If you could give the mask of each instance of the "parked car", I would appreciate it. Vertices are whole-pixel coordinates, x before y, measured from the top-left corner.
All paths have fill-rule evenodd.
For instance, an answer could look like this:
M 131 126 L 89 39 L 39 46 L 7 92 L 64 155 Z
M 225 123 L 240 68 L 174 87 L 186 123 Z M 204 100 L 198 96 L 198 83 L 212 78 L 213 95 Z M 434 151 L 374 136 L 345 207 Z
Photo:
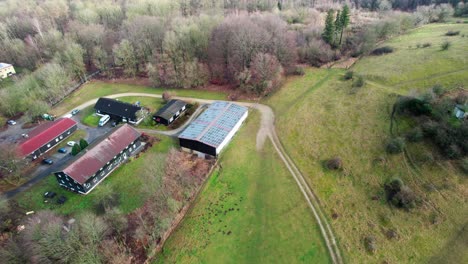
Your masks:
M 59 151 L 57 152 L 62 153 L 67 153 L 67 149 L 65 148 L 61 148 L 57 150 Z
M 48 192 L 50 191 L 44 193 L 44 195 L 45 198 L 53 198 L 57 195 L 56 194 L 55 192 Z
M 72 147 L 76 144 L 78 144 L 74 141 L 68 141 L 67 144 L 68 146 Z
M 43 165 L 44 164 L 51 165 L 53 164 L 53 160 L 49 158 L 46 158 L 42 160 Z
M 57 201 L 58 204 L 64 204 L 67 200 L 68 199 L 64 196 L 60 196 Z
M 74 109 L 71 113 L 73 115 L 77 115 L 75 114 L 79 113 L 80 110 L 78 109 Z
M 6 122 L 10 125 L 16 125 L 16 121 L 12 120 L 9 120 Z

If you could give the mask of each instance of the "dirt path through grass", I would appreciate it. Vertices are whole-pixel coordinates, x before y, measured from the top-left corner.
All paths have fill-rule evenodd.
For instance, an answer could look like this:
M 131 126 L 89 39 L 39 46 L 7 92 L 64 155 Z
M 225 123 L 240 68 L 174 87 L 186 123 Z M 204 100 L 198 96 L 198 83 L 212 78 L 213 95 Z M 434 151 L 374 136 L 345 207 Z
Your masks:
M 318 200 L 311 188 L 307 183 L 304 177 L 293 161 L 284 150 L 278 137 L 275 130 L 275 116 L 273 111 L 269 106 L 257 103 L 235 102 L 238 104 L 257 109 L 261 114 L 261 118 L 260 127 L 257 133 L 257 137 L 256 144 L 257 150 L 262 149 L 267 138 L 270 138 L 275 148 L 279 155 L 298 185 L 308 204 L 313 213 L 325 242 L 333 263 L 343 263 L 340 251 L 337 245 L 335 236 L 321 208 Z M 122 93 L 105 96 L 105 97 L 114 98 L 132 96 L 137 96 L 161 98 L 161 95 L 148 93 Z M 208 104 L 213 102 L 213 100 L 183 97 L 174 97 L 174 98 L 191 101 L 195 101 L 199 103 Z M 98 98 L 87 101 L 74 109 L 82 109 L 94 104 L 95 104 Z M 173 135 L 179 131 L 158 131 L 158 133 L 169 135 Z M 327 76 L 317 83 L 315 87 L 318 87 L 329 78 L 330 75 Z

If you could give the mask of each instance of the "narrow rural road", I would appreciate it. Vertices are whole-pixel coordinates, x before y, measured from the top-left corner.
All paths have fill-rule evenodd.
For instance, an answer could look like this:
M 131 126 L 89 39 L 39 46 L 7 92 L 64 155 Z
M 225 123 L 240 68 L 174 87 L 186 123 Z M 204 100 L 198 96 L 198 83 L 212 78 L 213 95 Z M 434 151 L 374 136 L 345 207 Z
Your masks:
M 318 224 L 333 263 L 342 264 L 343 260 L 333 232 L 321 207 L 318 199 L 305 179 L 303 175 L 289 156 L 282 145 L 276 133 L 275 126 L 275 116 L 273 111 L 269 106 L 257 103 L 240 102 L 236 102 L 237 104 L 255 109 L 259 111 L 261 115 L 261 121 L 259 130 L 257 133 L 256 144 L 257 150 L 262 149 L 267 138 L 271 140 L 273 145 L 279 156 L 295 180 L 298 186 L 305 198 Z M 148 93 L 121 93 L 110 95 L 104 97 L 111 98 L 115 98 L 131 96 L 141 96 L 146 97 L 161 98 L 161 95 Z M 142 129 L 139 131 L 162 134 L 169 136 L 174 136 L 181 132 L 189 122 L 183 126 L 171 131 L 162 131 Z M 210 100 L 185 97 L 175 97 L 173 98 L 184 100 L 197 102 L 203 105 L 212 103 L 216 100 Z M 98 98 L 86 102 L 74 108 L 81 110 L 96 103 Z M 196 117 L 201 112 L 202 106 L 192 116 L 189 121 Z

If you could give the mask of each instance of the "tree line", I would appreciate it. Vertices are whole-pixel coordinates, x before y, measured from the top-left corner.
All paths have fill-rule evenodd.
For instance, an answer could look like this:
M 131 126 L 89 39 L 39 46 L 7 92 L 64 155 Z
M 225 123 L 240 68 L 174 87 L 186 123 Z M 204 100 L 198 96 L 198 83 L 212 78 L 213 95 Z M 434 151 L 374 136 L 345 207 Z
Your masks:
M 21 112 L 33 117 L 47 111 L 53 103 L 68 93 L 73 83 L 84 80 L 87 71 L 100 70 L 108 77 L 130 77 L 141 76 L 148 77 L 154 86 L 189 88 L 201 86 L 209 83 L 228 84 L 248 92 L 260 95 L 267 94 L 280 86 L 283 74 L 302 72 L 294 67 L 298 63 L 319 65 L 351 53 L 355 55 L 365 53 L 376 39 L 405 30 L 423 21 L 408 14 L 389 12 L 381 16 L 381 22 L 376 22 L 372 32 L 362 25 L 349 28 L 352 13 L 360 11 L 325 1 L 253 1 L 163 0 L 159 1 L 141 0 L 122 1 L 116 0 L 91 1 L 87 0 L 34 0 L 22 1 L 8 0 L 0 3 L 0 60 L 14 65 L 20 73 L 14 84 L 0 89 L 0 112 L 6 116 L 13 116 Z M 321 12 L 313 7 L 341 11 L 334 21 L 327 20 L 326 33 L 322 34 L 324 20 Z M 395 26 L 376 28 L 385 23 Z M 426 16 L 434 16 L 426 8 Z

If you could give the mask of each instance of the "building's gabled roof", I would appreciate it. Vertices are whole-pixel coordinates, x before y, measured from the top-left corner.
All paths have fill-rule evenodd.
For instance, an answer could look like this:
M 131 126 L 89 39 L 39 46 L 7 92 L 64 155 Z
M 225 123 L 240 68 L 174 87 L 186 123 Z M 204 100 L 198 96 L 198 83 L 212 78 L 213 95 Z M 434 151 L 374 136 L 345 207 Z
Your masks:
M 141 111 L 141 107 L 131 104 L 112 99 L 106 98 L 99 98 L 94 107 L 96 110 L 118 116 L 134 119 L 136 118 L 136 114 L 140 109 Z
M 179 111 L 183 108 L 183 106 L 187 105 L 187 103 L 181 100 L 173 99 L 167 103 L 153 115 L 159 117 L 169 120 L 172 117 Z
M 214 102 L 179 135 L 180 138 L 198 141 L 211 146 L 216 147 L 220 145 L 242 117 L 248 110 L 247 108 L 230 102 L 220 101 Z
M 5 63 L 1 63 L 0 61 L 0 69 L 7 67 L 13 66 L 11 64 Z
M 68 175 L 80 184 L 84 184 L 89 178 L 97 172 L 123 150 L 131 143 L 141 136 L 140 132 L 126 124 L 117 128 L 106 137 L 97 143 L 89 146 L 84 152 L 79 154 L 76 160 L 73 161 L 62 170 L 66 174 Z
M 24 156 L 29 155 L 42 146 L 46 144 L 63 133 L 70 128 L 76 125 L 75 121 L 69 118 L 61 118 L 54 121 L 49 121 L 38 126 L 34 129 L 28 133 L 28 138 L 19 143 L 19 155 Z

